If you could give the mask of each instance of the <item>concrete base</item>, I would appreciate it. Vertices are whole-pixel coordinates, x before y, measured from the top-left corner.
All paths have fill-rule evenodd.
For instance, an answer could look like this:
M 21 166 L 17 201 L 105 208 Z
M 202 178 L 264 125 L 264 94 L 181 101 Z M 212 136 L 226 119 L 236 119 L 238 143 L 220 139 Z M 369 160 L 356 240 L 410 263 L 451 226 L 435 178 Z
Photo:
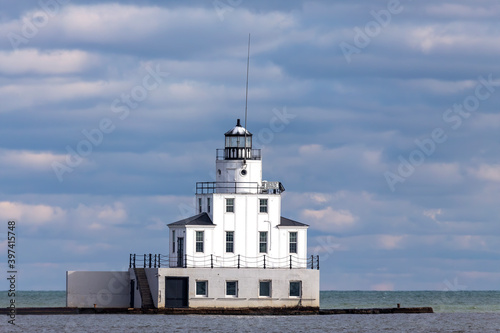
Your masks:
M 319 308 L 319 270 L 306 269 L 216 268 L 144 268 L 154 305 L 158 309 L 177 306 L 168 306 L 167 301 L 169 297 L 166 287 L 166 279 L 182 278 L 186 285 L 186 290 L 183 296 L 186 308 L 225 308 L 229 309 L 248 308 Z M 126 272 L 97 272 L 73 271 L 67 272 L 67 306 L 81 308 L 139 308 L 143 307 L 141 295 L 133 268 Z M 237 288 L 236 295 L 227 295 L 226 287 L 228 281 L 237 281 Z M 300 282 L 301 290 L 298 296 L 290 295 L 290 282 Z M 260 296 L 260 282 L 268 282 L 270 287 L 270 296 Z M 196 294 L 196 286 L 199 281 L 205 281 L 207 292 L 203 295 Z
M 187 299 L 189 308 L 265 308 L 269 307 L 276 308 L 289 307 L 293 308 L 298 307 L 319 308 L 319 270 L 305 269 L 297 269 L 227 268 L 147 268 L 145 269 L 155 306 L 159 309 L 165 308 L 165 298 L 169 296 L 165 294 L 165 282 L 167 277 L 183 277 L 188 279 L 188 292 Z M 259 281 L 271 281 L 271 297 L 266 297 L 259 296 Z M 300 281 L 302 288 L 300 297 L 290 296 L 290 285 L 291 281 Z M 204 296 L 196 295 L 196 281 L 208 281 L 208 292 Z M 226 296 L 226 281 L 237 281 L 237 296 Z M 133 279 L 133 269 L 130 269 L 131 279 Z M 141 307 L 136 302 L 133 307 Z M 141 295 L 136 295 L 135 300 L 139 299 Z

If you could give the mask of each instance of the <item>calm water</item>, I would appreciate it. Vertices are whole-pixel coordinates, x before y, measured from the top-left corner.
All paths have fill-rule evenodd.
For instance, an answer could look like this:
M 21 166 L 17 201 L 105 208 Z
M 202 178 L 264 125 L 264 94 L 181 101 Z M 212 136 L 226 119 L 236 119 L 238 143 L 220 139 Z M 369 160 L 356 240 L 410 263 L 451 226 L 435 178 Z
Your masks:
M 321 292 L 321 308 L 352 308 L 395 307 L 398 302 L 402 307 L 425 306 L 433 306 L 436 314 L 357 315 L 311 316 L 205 316 L 201 315 L 183 316 L 157 315 L 62 315 L 40 316 L 17 316 L 15 327 L 8 324 L 6 315 L 0 321 L 0 332 L 177 332 L 307 332 L 500 332 L 500 291 L 456 291 L 436 292 L 432 291 L 404 292 L 331 291 Z M 65 291 L 55 292 L 19 292 L 16 299 L 19 307 L 43 306 L 48 307 L 65 306 Z M 1 292 L 1 307 L 6 306 L 7 296 L 5 292 Z

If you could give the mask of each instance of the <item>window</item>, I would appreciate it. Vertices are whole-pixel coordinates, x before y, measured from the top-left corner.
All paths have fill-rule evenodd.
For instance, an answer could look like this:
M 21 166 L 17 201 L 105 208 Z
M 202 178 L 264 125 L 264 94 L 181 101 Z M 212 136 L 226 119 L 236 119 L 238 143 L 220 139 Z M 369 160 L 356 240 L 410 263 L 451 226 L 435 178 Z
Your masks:
M 204 252 L 204 231 L 196 231 L 196 252 Z
M 176 242 L 175 235 L 175 230 L 173 230 L 172 233 L 172 252 L 175 252 L 175 246 Z
M 207 286 L 208 282 L 206 281 L 196 281 L 196 296 L 208 296 L 208 290 Z
M 262 213 L 267 213 L 268 211 L 268 199 L 259 199 L 259 205 L 260 207 L 259 212 Z
M 301 295 L 301 281 L 290 281 L 290 293 L 289 293 L 291 297 L 300 297 Z
M 259 232 L 259 252 L 262 253 L 267 253 L 267 232 Z
M 228 212 L 233 213 L 234 211 L 234 198 L 226 198 L 226 212 Z
M 238 285 L 237 281 L 226 281 L 226 296 L 230 296 L 237 297 L 238 291 Z
M 198 198 L 199 213 L 202 213 L 202 198 Z
M 271 295 L 271 281 L 260 281 L 259 286 L 259 296 L 262 297 L 270 297 Z
M 207 198 L 207 212 L 210 213 L 211 211 L 211 198 Z
M 234 251 L 234 232 L 232 231 L 227 231 L 226 234 L 226 252 L 231 253 L 235 252 Z
M 297 232 L 290 232 L 289 235 L 289 252 L 292 253 L 297 253 Z

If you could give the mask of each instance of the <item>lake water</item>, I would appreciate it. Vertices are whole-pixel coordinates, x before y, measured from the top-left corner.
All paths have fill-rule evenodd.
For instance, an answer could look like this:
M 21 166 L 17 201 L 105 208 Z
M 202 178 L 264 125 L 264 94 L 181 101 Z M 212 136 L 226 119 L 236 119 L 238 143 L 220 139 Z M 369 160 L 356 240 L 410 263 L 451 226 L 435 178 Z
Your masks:
M 16 316 L 16 327 L 7 323 L 8 317 L 4 315 L 0 322 L 0 332 L 253 332 L 257 331 L 266 332 L 500 332 L 500 291 L 404 291 L 398 292 L 344 291 L 322 291 L 321 296 L 321 308 L 356 308 L 395 307 L 398 302 L 402 307 L 433 306 L 435 314 L 347 315 L 309 316 L 217 316 L 195 315 L 182 316 L 164 315 L 82 315 Z M 26 291 L 17 293 L 16 301 L 19 307 L 54 307 L 65 306 L 65 291 L 46 292 Z M 1 292 L 1 307 L 6 306 L 8 298 L 6 292 Z

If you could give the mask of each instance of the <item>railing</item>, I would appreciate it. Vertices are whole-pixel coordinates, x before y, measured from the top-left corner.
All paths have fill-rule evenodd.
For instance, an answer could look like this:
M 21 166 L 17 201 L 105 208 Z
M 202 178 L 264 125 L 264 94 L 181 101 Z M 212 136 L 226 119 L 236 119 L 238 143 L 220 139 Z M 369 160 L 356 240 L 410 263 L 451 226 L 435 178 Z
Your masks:
M 262 158 L 261 153 L 261 149 L 256 149 L 240 147 L 229 147 L 231 148 L 219 149 L 216 150 L 216 160 L 226 160 L 243 159 L 246 157 L 247 160 L 261 160 Z
M 254 257 L 248 257 L 240 255 L 228 256 L 223 257 L 214 255 L 194 256 L 185 255 L 180 258 L 177 256 L 169 257 L 168 255 L 154 254 L 144 254 L 142 255 L 130 254 L 129 259 L 129 268 L 143 267 L 146 268 L 164 268 L 168 267 L 172 268 L 176 267 L 185 268 L 251 268 L 276 269 L 276 268 L 287 269 L 315 269 L 319 270 L 319 255 L 312 255 L 307 258 L 301 258 L 291 255 L 280 258 L 275 258 L 265 255 Z
M 262 182 L 262 185 L 256 182 L 196 182 L 196 194 L 226 193 L 244 193 L 267 194 L 279 194 L 285 191 L 284 186 L 279 182 Z

